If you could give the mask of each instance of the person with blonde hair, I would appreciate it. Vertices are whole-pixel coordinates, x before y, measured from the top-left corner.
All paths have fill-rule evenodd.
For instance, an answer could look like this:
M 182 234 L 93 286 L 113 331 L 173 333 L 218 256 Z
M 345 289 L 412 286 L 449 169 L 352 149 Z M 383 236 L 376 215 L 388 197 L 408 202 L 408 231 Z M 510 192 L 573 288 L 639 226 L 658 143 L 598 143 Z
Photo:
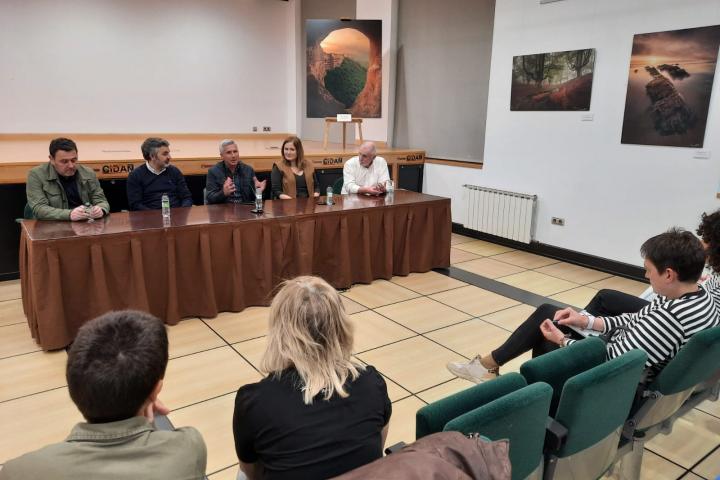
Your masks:
M 241 470 L 251 479 L 329 478 L 381 458 L 391 412 L 391 405 L 383 377 L 371 366 L 364 366 L 352 359 L 353 329 L 337 291 L 321 278 L 302 276 L 283 283 L 270 308 L 268 343 L 259 368 L 267 376 L 260 382 L 243 386 L 237 391 L 233 421 L 234 440 Z
M 286 199 L 316 197 L 320 195 L 318 188 L 318 180 L 312 162 L 305 159 L 301 140 L 295 136 L 291 136 L 284 139 L 281 149 L 281 158 L 274 163 L 271 174 L 272 193 L 273 199 Z

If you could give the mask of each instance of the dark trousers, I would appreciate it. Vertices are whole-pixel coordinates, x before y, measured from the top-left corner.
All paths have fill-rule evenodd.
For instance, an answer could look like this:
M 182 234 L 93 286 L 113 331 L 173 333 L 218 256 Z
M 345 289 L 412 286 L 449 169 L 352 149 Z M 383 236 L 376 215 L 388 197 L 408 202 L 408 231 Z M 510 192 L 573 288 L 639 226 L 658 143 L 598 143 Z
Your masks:
M 533 358 L 558 348 L 558 345 L 545 339 L 540 329 L 541 323 L 546 319 L 552 320 L 556 312 L 562 308 L 548 304 L 543 304 L 534 311 L 510 336 L 501 346 L 492 352 L 492 357 L 498 365 L 502 365 L 528 351 L 532 351 Z M 648 302 L 639 298 L 619 291 L 603 289 L 596 294 L 584 310 L 596 316 L 614 316 L 623 313 L 632 313 L 641 310 Z M 564 333 L 574 333 L 570 328 L 560 327 Z

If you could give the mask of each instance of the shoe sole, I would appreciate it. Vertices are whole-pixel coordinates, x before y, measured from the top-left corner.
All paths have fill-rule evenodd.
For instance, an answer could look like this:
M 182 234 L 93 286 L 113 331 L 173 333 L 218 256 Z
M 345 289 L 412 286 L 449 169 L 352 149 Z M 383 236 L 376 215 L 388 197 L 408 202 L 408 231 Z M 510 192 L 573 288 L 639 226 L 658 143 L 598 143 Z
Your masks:
M 483 378 L 478 378 L 471 375 L 467 373 L 461 372 L 456 372 L 451 369 L 452 368 L 446 367 L 450 373 L 451 373 L 457 377 L 460 378 L 464 379 L 477 384 L 483 383 L 483 382 L 487 380 Z

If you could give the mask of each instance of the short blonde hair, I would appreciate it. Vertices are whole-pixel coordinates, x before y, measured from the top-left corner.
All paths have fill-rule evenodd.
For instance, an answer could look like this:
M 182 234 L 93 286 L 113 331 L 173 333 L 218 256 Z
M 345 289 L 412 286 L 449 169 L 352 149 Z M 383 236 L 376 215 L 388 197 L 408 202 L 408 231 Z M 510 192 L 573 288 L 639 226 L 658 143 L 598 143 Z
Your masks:
M 260 370 L 266 374 L 279 376 L 283 370 L 294 366 L 302 381 L 303 402 L 310 405 L 315 397 L 322 392 L 324 400 L 329 400 L 335 393 L 344 398 L 348 396 L 344 386 L 348 378 L 355 380 L 364 367 L 351 360 L 354 332 L 337 291 L 321 278 L 310 276 L 302 276 L 284 282 L 272 302 L 270 309 L 268 344 L 260 365 Z

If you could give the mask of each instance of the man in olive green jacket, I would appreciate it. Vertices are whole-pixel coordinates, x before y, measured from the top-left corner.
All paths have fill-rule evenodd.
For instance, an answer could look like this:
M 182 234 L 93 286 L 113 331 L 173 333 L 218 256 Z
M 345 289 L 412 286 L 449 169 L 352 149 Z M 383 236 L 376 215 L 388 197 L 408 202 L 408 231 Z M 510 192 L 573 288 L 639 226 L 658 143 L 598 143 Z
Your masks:
M 110 209 L 103 191 L 95 174 L 91 169 L 77 164 L 78 157 L 76 143 L 66 138 L 56 138 L 50 142 L 49 162 L 34 168 L 29 172 L 26 187 L 27 200 L 35 218 L 42 220 L 69 220 L 76 221 L 100 218 L 108 213 Z

